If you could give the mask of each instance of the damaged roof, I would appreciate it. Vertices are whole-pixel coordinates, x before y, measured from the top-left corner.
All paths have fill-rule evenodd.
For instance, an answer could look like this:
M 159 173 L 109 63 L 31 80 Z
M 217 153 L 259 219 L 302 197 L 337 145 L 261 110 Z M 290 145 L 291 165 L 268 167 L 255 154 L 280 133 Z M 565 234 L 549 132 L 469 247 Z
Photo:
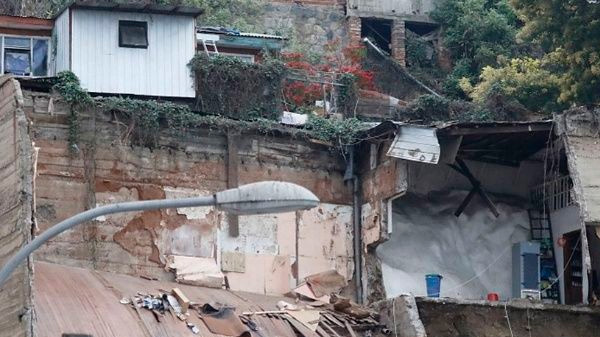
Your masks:
M 264 337 L 271 336 L 286 337 L 357 336 L 350 326 L 367 331 L 381 328 L 381 325 L 370 318 L 358 318 L 331 311 L 337 304 L 329 305 L 322 302 L 318 308 L 308 307 L 304 310 L 298 310 L 308 303 L 284 297 L 272 296 L 186 285 L 172 282 L 149 280 L 138 277 L 117 274 L 36 261 L 33 291 L 36 320 L 34 325 L 35 335 L 39 337 L 53 337 L 65 334 L 86 335 L 97 337 L 146 337 L 223 336 L 210 331 L 215 325 L 214 318 L 210 329 L 205 317 L 201 318 L 192 307 L 207 304 L 234 307 L 236 317 L 242 315 L 245 321 L 252 321 L 256 327 L 255 331 L 249 325 L 243 335 Z M 185 315 L 185 322 L 166 312 L 163 316 L 143 307 L 136 306 L 124 300 L 152 294 L 169 292 L 176 287 L 189 301 L 189 315 Z M 281 311 L 281 304 L 299 307 L 290 311 Z M 306 327 L 305 323 L 318 325 L 316 333 Z M 359 314 L 365 310 L 352 306 L 343 308 L 351 309 Z M 199 329 L 198 335 L 193 333 L 187 323 Z M 329 324 L 337 321 L 336 333 Z M 311 317 L 311 321 L 302 323 L 304 316 Z M 322 326 L 330 330 L 331 334 L 324 332 Z M 217 323 L 222 326 L 231 320 Z M 313 320 L 316 313 L 317 320 Z
M 254 33 L 246 32 L 242 32 L 238 30 L 221 27 L 211 27 L 205 26 L 207 27 L 201 27 L 196 31 L 199 33 L 224 35 L 233 36 L 250 37 L 267 39 L 286 40 L 286 38 L 281 36 L 275 35 Z
M 154 14 L 173 15 L 197 17 L 205 11 L 197 7 L 170 5 L 139 3 L 118 3 L 109 1 L 87 0 L 75 0 L 63 8 L 55 17 L 60 16 L 67 8 L 74 9 L 100 10 L 105 11 L 129 12 Z
M 435 134 L 439 140 L 442 151 L 446 148 L 445 144 L 459 144 L 457 156 L 463 159 L 497 163 L 505 165 L 518 166 L 520 162 L 530 157 L 545 146 L 551 135 L 553 122 L 549 120 L 539 121 L 457 122 L 429 125 L 421 125 L 392 121 L 385 121 L 365 131 L 366 137 L 362 138 L 384 137 L 397 134 L 404 128 L 414 128 L 435 130 Z
M 37 317 L 36 325 L 37 337 L 56 337 L 65 333 L 89 335 L 96 337 L 142 337 L 155 336 L 174 337 L 193 336 L 187 326 L 176 318 L 166 315 L 161 322 L 157 322 L 151 311 L 143 309 L 135 310 L 128 306 L 119 303 L 120 299 L 136 295 L 138 292 L 155 293 L 162 289 L 169 290 L 173 288 L 180 288 L 190 300 L 201 303 L 218 302 L 236 307 L 236 312 L 251 311 L 278 310 L 276 303 L 284 298 L 185 285 L 176 283 L 147 280 L 141 278 L 41 262 L 35 262 L 34 303 Z M 265 336 L 297 336 L 285 321 L 257 315 L 254 319 L 263 330 Z M 196 315 L 191 315 L 187 318 L 200 329 L 200 336 L 220 336 L 211 333 Z

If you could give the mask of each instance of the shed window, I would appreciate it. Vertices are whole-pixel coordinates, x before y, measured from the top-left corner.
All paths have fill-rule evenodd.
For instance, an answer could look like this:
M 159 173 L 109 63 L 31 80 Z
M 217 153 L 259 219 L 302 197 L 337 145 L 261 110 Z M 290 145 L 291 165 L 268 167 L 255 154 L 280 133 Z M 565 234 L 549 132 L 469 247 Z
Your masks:
M 143 21 L 119 21 L 119 47 L 140 48 L 148 48 L 147 29 L 147 22 Z
M 0 66 L 2 74 L 13 74 L 19 76 L 48 76 L 48 60 L 49 40 L 46 38 L 16 37 L 12 36 L 0 36 L 0 52 L 1 50 Z

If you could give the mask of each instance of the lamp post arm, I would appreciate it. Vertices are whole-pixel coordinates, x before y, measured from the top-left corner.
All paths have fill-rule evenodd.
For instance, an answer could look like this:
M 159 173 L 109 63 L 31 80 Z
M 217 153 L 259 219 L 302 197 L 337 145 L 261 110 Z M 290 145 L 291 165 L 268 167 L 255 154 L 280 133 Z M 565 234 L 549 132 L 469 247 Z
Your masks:
M 51 227 L 43 232 L 33 240 L 23 247 L 4 265 L 0 271 L 0 290 L 8 278 L 20 263 L 43 244 L 47 241 L 61 233 L 78 225 L 94 219 L 100 216 L 124 212 L 141 211 L 168 208 L 197 207 L 200 206 L 216 206 L 216 198 L 213 196 L 196 197 L 176 199 L 163 199 L 142 201 L 126 202 L 107 205 L 85 211 L 67 219 Z

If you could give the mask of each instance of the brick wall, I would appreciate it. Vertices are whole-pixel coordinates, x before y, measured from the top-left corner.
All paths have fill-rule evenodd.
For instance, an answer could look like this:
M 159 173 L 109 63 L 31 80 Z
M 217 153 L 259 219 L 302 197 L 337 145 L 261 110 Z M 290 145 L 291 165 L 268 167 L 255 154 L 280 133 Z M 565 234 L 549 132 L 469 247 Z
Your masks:
M 349 32 L 349 36 L 350 44 L 353 45 L 357 45 L 361 44 L 361 21 L 360 17 L 359 17 L 352 16 L 347 18 L 348 22 Z
M 405 32 L 405 20 L 393 20 L 391 36 L 392 40 L 391 41 L 392 56 L 401 63 L 399 64 L 405 65 L 406 51 L 405 41 L 406 37 Z
M 26 243 L 31 239 L 33 170 L 32 159 L 33 150 L 28 131 L 28 124 L 22 109 L 23 99 L 20 94 L 19 83 L 10 77 L 0 77 L 0 230 L 0 265 L 2 265 Z M 16 269 L 0 291 L 0 335 L 14 337 L 31 336 L 31 281 L 32 275 L 29 263 L 24 263 Z

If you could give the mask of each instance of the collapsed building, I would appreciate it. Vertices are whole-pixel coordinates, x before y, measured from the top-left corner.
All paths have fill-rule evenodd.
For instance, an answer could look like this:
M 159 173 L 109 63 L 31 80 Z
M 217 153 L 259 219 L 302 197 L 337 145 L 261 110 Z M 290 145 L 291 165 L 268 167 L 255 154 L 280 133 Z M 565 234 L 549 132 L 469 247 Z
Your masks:
M 170 128 L 163 120 L 150 145 L 131 141 L 148 125 L 134 126 L 131 112 L 123 108 L 107 108 L 106 98 L 123 95 L 193 106 L 198 94 L 187 63 L 198 53 L 231 55 L 249 63 L 260 61 L 262 49 L 281 50 L 283 37 L 209 28 L 196 29 L 194 21 L 201 11 L 185 7 L 76 1 L 53 20 L 6 17 L 1 24 L 3 73 L 13 74 L 1 78 L 2 159 L 2 262 L 33 238 L 69 216 L 95 207 L 118 202 L 206 195 L 256 181 L 277 180 L 292 182 L 310 189 L 321 201 L 312 210 L 270 215 L 232 216 L 210 207 L 125 213 L 103 217 L 68 231 L 47 243 L 13 275 L 0 293 L 5 308 L 0 315 L 0 327 L 12 336 L 48 336 L 75 334 L 99 336 L 141 335 L 194 335 L 193 327 L 163 313 L 142 310 L 134 302 L 156 300 L 151 294 L 167 295 L 169 288 L 180 288 L 195 305 L 216 301 L 236 308 L 236 314 L 255 313 L 253 323 L 243 319 L 250 335 L 323 336 L 396 333 L 401 336 L 493 336 L 530 333 L 536 336 L 588 336 L 599 319 L 600 311 L 592 306 L 580 307 L 561 305 L 591 304 L 597 299 L 600 250 L 598 203 L 598 124 L 592 112 L 572 110 L 551 120 L 519 122 L 413 124 L 388 120 L 363 124 L 357 142 L 343 146 L 317 138 L 302 129 L 302 123 L 277 123 L 266 131 L 259 125 L 205 121 L 185 130 Z M 379 23 L 368 18 L 391 21 L 390 34 L 396 37 L 405 20 L 426 28 L 435 25 L 424 16 L 430 5 L 418 2 L 420 7 L 368 6 L 369 1 L 347 2 L 348 21 L 363 17 L 365 26 Z M 302 288 L 311 276 L 334 271 L 339 277 L 335 293 L 373 307 L 363 318 L 321 308 L 314 288 Z M 55 89 L 56 74 L 70 69 L 94 97 L 94 104 L 79 107 Z M 442 275 L 441 299 L 427 298 L 426 274 Z M 516 244 L 535 241 L 540 247 L 535 259 L 512 254 Z M 185 319 L 204 335 L 220 335 L 195 317 Z M 402 61 L 400 47 L 391 42 L 391 56 Z M 477 317 L 489 314 L 496 322 L 486 326 Z M 288 304 L 310 308 L 297 314 Z M 495 294 L 504 302 L 488 301 L 488 294 Z M 292 291 L 300 301 L 282 297 Z M 298 11 L 314 10 L 318 2 Z

